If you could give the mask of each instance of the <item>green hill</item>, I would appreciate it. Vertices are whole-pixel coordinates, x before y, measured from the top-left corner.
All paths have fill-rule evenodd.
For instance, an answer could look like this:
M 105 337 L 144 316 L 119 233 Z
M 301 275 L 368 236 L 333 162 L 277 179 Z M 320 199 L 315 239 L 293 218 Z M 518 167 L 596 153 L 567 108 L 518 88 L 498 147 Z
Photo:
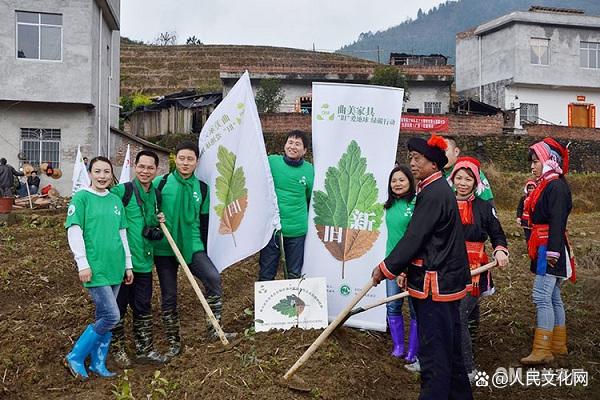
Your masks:
M 384 64 L 388 62 L 390 52 L 403 52 L 415 54 L 433 54 L 440 53 L 450 57 L 449 63 L 454 64 L 455 48 L 455 35 L 485 22 L 514 11 L 527 11 L 531 5 L 577 9 L 584 10 L 587 15 L 600 15 L 600 0 L 460 0 L 458 1 L 447 1 L 425 13 L 420 10 L 416 18 L 406 21 L 401 24 L 383 31 L 361 33 L 356 41 L 341 48 L 338 52 L 358 57 L 377 61 L 379 48 L 380 61 Z

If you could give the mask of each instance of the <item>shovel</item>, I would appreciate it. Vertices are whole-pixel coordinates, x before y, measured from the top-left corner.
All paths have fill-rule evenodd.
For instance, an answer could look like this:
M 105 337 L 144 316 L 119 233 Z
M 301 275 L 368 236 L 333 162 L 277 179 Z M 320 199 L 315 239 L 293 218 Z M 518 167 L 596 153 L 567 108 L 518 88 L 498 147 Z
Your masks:
M 211 323 L 218 335 L 224 347 L 225 346 L 229 346 L 230 344 L 225 335 L 208 304 L 196 281 L 183 257 L 172 237 L 165 224 L 161 222 L 160 225 L 161 229 L 165 235 L 179 263 L 184 271 L 203 307 Z

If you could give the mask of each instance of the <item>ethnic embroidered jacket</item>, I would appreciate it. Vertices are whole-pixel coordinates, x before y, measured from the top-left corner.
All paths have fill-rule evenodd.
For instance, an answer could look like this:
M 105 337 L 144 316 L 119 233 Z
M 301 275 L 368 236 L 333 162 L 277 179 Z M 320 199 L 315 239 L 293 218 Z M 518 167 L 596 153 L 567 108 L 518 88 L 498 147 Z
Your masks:
M 423 299 L 431 295 L 433 301 L 455 301 L 465 297 L 467 285 L 471 282 L 463 230 L 455 195 L 439 171 L 424 180 L 419 185 L 413 216 L 403 237 L 384 261 L 379 264 L 380 269 L 389 280 L 403 272 L 407 272 L 409 294 L 413 297 Z
M 507 242 L 505 234 L 497 217 L 496 211 L 490 202 L 478 198 L 473 195 L 468 200 L 459 200 L 458 204 L 464 231 L 469 262 L 470 269 L 474 269 L 489 262 L 484 249 L 485 243 L 489 237 L 491 242 L 494 256 L 499 251 L 504 251 L 508 256 Z M 493 282 L 490 270 L 473 277 L 468 289 L 474 297 L 493 294 Z
M 529 212 L 532 235 L 528 244 L 531 261 L 531 271 L 539 275 L 549 274 L 558 277 L 575 279 L 575 265 L 566 232 L 567 220 L 572 208 L 572 198 L 570 189 L 564 177 L 552 173 L 543 175 L 541 182 L 531 195 L 526 204 L 526 208 Z M 553 267 L 547 264 L 546 259 L 547 254 L 558 257 L 558 263 Z

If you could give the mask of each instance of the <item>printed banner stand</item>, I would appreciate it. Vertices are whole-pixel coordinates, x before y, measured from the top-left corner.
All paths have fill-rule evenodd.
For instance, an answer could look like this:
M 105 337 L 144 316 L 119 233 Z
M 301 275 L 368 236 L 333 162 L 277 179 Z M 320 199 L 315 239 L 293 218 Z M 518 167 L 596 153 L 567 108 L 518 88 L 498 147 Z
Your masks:
M 309 226 L 306 240 L 303 273 L 310 277 L 326 277 L 328 285 L 329 318 L 333 320 L 362 288 L 370 277 L 372 269 L 385 258 L 387 231 L 384 220 L 383 205 L 387 198 L 388 176 L 395 164 L 404 91 L 397 88 L 350 84 L 313 83 L 312 126 L 313 160 L 315 171 L 315 179 L 309 214 Z M 378 307 L 348 319 L 346 325 L 361 328 L 386 331 L 385 307 Z M 359 305 L 373 302 L 384 297 L 386 293 L 385 284 L 381 284 L 368 292 Z
M 328 326 L 326 278 L 309 278 L 307 279 L 295 279 L 255 282 L 255 332 L 263 332 L 272 329 L 281 329 L 285 330 L 295 327 L 303 329 L 320 329 Z

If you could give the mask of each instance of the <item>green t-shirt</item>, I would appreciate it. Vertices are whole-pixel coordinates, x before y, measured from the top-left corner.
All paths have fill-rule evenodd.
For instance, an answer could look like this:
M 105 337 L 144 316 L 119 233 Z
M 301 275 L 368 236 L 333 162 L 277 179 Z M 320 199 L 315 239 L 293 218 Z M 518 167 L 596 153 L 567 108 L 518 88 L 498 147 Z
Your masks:
M 483 187 L 482 191 L 476 194 L 477 197 L 483 200 L 488 201 L 494 198 L 489 181 L 481 169 L 480 172 L 480 179 L 482 183 Z M 453 167 L 451 167 L 444 171 L 444 175 L 447 180 L 452 187 L 453 185 L 449 178 L 452 171 Z
M 386 210 L 385 219 L 388 234 L 386 244 L 386 253 L 385 257 L 388 257 L 391 252 L 404 235 L 407 229 L 409 223 L 412 217 L 416 201 L 416 196 L 414 196 L 410 202 L 405 199 L 399 199 L 395 201 L 390 208 Z
M 199 180 L 193 175 L 185 180 L 176 170 L 169 175 L 166 182 L 161 191 L 161 207 L 166 219 L 166 225 L 187 264 L 191 262 L 193 254 L 205 249 L 200 236 L 200 213 L 208 213 L 209 208 L 208 193 L 205 200 L 202 196 Z M 166 238 L 156 243 L 154 247 L 154 255 L 161 256 L 175 256 Z M 159 186 L 162 176 L 158 176 L 153 182 L 155 187 Z
M 282 233 L 284 237 L 297 237 L 305 235 L 308 229 L 308 206 L 313 188 L 314 178 L 314 166 L 305 160 L 300 166 L 291 166 L 286 163 L 282 155 L 270 155 L 268 158 L 274 184 L 279 209 L 282 228 Z
M 84 283 L 84 287 L 94 287 L 120 284 L 123 280 L 125 269 L 125 253 L 119 230 L 128 227 L 122 203 L 116 195 L 109 193 L 103 196 L 91 192 L 87 190 L 80 190 L 73 197 L 69 206 L 66 221 L 64 225 L 66 229 L 73 225 L 79 225 L 83 232 L 86 254 L 92 273 L 92 281 Z
M 133 271 L 143 273 L 151 272 L 154 264 L 153 257 L 153 242 L 143 237 L 142 233 L 144 226 L 158 226 L 158 221 L 156 217 L 156 197 L 153 185 L 147 193 L 138 180 L 134 179 L 132 183 L 137 186 L 142 202 L 143 211 L 138 204 L 134 193 L 132 193 L 128 205 L 124 207 L 128 225 L 127 236 L 132 257 Z M 110 190 L 122 200 L 125 193 L 125 184 L 119 184 Z

